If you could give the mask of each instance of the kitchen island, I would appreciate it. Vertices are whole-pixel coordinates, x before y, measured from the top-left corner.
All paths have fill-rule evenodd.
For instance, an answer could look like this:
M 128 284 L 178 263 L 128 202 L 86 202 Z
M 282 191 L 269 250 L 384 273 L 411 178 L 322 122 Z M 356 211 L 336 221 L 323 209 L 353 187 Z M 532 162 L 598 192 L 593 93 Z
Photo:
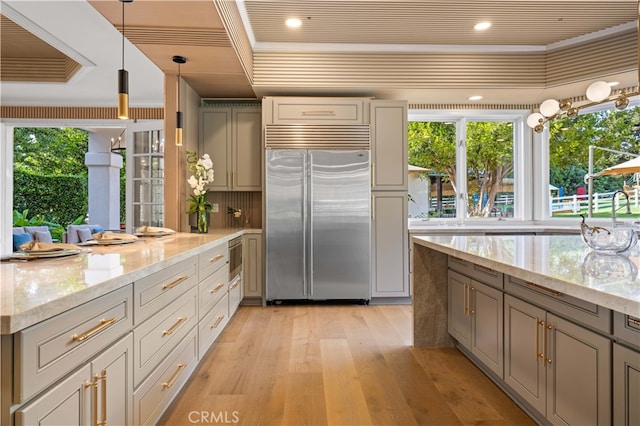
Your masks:
M 142 237 L 133 243 L 87 246 L 84 252 L 66 257 L 4 262 L 0 263 L 0 283 L 1 379 L 0 416 L 3 425 L 56 424 L 115 424 L 154 424 L 190 375 L 198 362 L 229 321 L 243 296 L 242 275 L 230 277 L 228 257 L 228 240 L 261 230 L 235 229 L 213 229 L 207 234 L 178 233 L 160 237 Z
M 627 256 L 598 254 L 590 251 L 578 235 L 511 235 L 487 236 L 440 235 L 436 236 L 413 236 L 412 241 L 412 278 L 414 321 L 414 347 L 456 346 L 540 423 L 585 424 L 640 424 L 640 410 L 636 401 L 640 391 L 640 281 L 638 274 L 640 247 L 635 247 Z

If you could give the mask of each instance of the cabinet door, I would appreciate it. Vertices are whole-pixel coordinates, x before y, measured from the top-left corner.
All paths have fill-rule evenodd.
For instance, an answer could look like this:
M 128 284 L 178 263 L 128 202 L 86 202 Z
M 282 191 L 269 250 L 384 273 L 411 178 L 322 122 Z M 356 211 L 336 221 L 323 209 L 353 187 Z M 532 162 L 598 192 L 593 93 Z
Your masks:
M 503 377 L 503 292 L 473 280 L 471 282 L 471 310 L 470 314 L 471 320 L 471 352 L 484 364 L 501 378 Z
M 548 313 L 547 317 L 546 336 L 549 350 L 546 355 L 547 373 L 547 417 L 553 424 L 572 425 L 602 425 L 611 423 L 611 360 L 612 344 L 610 340 L 580 326 Z
M 376 193 L 372 193 L 372 257 L 373 261 L 372 268 L 372 297 L 406 297 L 410 296 L 408 276 L 408 240 L 407 197 L 405 192 Z
M 504 382 L 538 411 L 544 414 L 546 401 L 545 370 L 544 358 L 540 356 L 546 349 L 543 345 L 543 327 L 545 323 L 545 311 L 528 303 L 508 295 L 504 295 Z
M 640 353 L 618 344 L 614 343 L 613 348 L 613 398 L 614 404 L 613 411 L 613 423 L 616 425 L 624 425 L 629 426 L 636 425 L 640 425 Z
M 94 394 L 95 402 L 91 410 L 92 424 L 121 425 L 133 425 L 133 337 L 130 333 L 91 362 L 92 381 L 94 381 L 97 390 Z
M 201 150 L 200 155 L 207 153 L 212 158 L 214 169 L 214 180 L 207 188 L 218 191 L 223 191 L 230 190 L 231 184 L 232 161 L 231 142 L 232 138 L 231 129 L 231 122 L 232 120 L 231 109 L 225 108 L 212 108 L 201 111 L 201 130 L 200 134 L 201 142 Z
M 469 349 L 471 348 L 471 321 L 469 305 L 471 282 L 470 278 L 462 275 L 450 270 L 448 273 L 448 333 L 452 336 L 463 346 Z
M 408 190 L 408 142 L 407 105 L 405 101 L 372 100 L 370 116 L 372 133 L 371 141 L 372 145 L 372 190 Z
M 263 283 L 262 235 L 258 234 L 245 234 L 243 244 L 243 270 L 244 292 L 244 297 L 249 298 L 262 298 L 263 293 L 262 289 Z
M 88 364 L 68 377 L 32 402 L 17 411 L 15 415 L 15 426 L 47 425 L 56 426 L 62 425 L 73 426 L 90 424 L 89 416 L 91 399 L 91 391 L 89 383 L 90 376 L 90 368 Z
M 233 109 L 232 116 L 233 147 L 232 151 L 233 165 L 231 179 L 231 185 L 234 191 L 261 191 L 262 161 L 262 143 L 261 131 L 262 133 L 261 121 L 262 111 L 258 108 L 245 109 Z

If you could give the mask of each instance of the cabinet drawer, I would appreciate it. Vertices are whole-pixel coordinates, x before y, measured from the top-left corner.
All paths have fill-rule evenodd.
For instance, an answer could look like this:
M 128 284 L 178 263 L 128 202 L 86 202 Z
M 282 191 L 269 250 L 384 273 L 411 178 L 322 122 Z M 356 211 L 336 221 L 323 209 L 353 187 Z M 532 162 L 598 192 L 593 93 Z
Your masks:
M 228 264 L 228 245 L 225 243 L 208 250 L 198 255 L 198 270 L 199 280 L 202 280 L 213 273 L 217 271 L 224 266 Z
M 640 317 L 635 317 L 618 312 L 614 312 L 613 322 L 614 336 L 640 349 Z
M 519 296 L 535 304 L 566 318 L 574 320 L 602 331 L 608 334 L 612 333 L 612 314 L 610 310 L 593 303 L 589 302 L 527 282 L 523 280 L 509 276 L 505 276 L 505 291 Z
M 229 298 L 226 292 L 218 303 L 199 323 L 199 358 L 202 358 L 211 345 L 219 335 L 226 325 L 229 319 L 228 312 Z
M 194 327 L 179 344 L 140 386 L 133 394 L 134 404 L 134 425 L 155 425 L 172 400 L 182 387 L 197 364 L 197 339 Z
M 294 124 L 298 123 L 303 124 L 315 123 L 330 124 L 364 124 L 363 112 L 364 108 L 364 100 L 360 99 L 339 99 L 287 98 L 275 98 L 273 104 L 273 124 Z
M 133 297 L 131 284 L 121 288 L 17 333 L 15 334 L 16 354 L 14 389 L 14 402 L 18 403 L 27 399 L 79 365 L 130 330 L 133 324 L 132 306 Z
M 194 257 L 178 263 L 146 277 L 134 283 L 134 298 L 135 302 L 134 311 L 134 319 L 136 325 L 140 324 L 145 320 L 153 315 L 186 291 L 196 285 L 198 280 L 196 268 L 197 259 L 194 255 Z
M 238 307 L 242 298 L 242 293 L 243 283 L 242 274 L 229 284 L 229 307 L 228 314 L 230 318 L 234 314 Z
M 225 267 L 201 281 L 198 286 L 199 290 L 199 318 L 204 317 L 219 300 L 227 293 L 228 284 L 228 267 Z
M 455 257 L 449 256 L 448 259 L 448 265 L 449 269 L 456 271 L 465 275 L 482 283 L 490 285 L 497 288 L 503 288 L 503 274 L 493 270 Z
M 147 321 L 134 329 L 134 385 L 138 385 L 158 364 L 197 323 L 197 293 L 194 287 L 170 304 Z

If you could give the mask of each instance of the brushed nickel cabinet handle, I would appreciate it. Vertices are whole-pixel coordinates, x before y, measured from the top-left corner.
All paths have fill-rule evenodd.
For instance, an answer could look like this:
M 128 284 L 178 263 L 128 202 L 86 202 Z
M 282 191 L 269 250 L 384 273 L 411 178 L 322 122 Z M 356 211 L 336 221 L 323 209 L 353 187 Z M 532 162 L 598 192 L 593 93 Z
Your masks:
M 473 296 L 473 292 L 475 292 L 475 288 L 471 287 L 469 287 L 470 289 L 470 293 L 468 298 L 469 302 L 469 313 L 470 315 L 474 315 L 475 314 L 475 310 L 470 306 L 475 306 L 475 305 L 472 301 L 472 297 L 475 299 Z
M 553 334 L 553 326 L 551 324 L 547 324 L 547 328 L 550 332 L 550 336 L 554 335 Z M 547 359 L 547 363 L 550 364 L 552 363 L 552 360 L 550 356 Z M 546 338 L 546 330 L 545 332 L 545 340 Z
M 543 339 L 542 344 L 542 351 L 539 355 L 544 364 L 546 349 L 546 324 L 544 320 L 540 320 L 538 324 L 541 325 L 541 326 L 543 330 L 543 334 L 542 339 Z
M 115 323 L 118 320 L 115 317 L 110 319 L 102 319 L 99 324 L 86 332 L 80 335 L 76 334 L 72 335 L 72 341 L 83 341 L 89 338 L 95 334 Z
M 163 388 L 170 388 L 174 383 L 177 379 L 180 373 L 186 366 L 186 365 L 187 364 L 182 363 L 178 364 L 178 368 L 167 382 L 162 383 Z
M 188 278 L 190 278 L 187 276 L 181 276 L 169 284 L 166 284 L 162 286 L 162 290 L 165 290 L 170 289 L 176 286 L 187 279 Z
M 165 330 L 162 332 L 162 336 L 169 335 L 171 335 L 183 322 L 187 320 L 187 318 L 185 317 L 179 317 L 177 322 L 171 327 L 167 330 Z
M 224 285 L 223 283 L 219 283 L 214 289 L 210 290 L 211 295 L 212 294 L 220 290 L 220 289 L 224 287 Z

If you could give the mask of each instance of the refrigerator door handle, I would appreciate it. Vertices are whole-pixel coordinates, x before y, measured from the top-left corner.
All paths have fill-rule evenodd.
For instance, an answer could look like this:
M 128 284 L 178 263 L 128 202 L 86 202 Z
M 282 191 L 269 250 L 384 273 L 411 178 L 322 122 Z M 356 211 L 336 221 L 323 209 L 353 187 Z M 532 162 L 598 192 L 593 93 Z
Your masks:
M 303 260 L 304 258 L 303 267 L 303 295 L 307 297 L 308 280 L 307 253 L 307 240 L 308 218 L 307 220 L 308 212 L 308 206 L 307 195 L 309 182 L 308 175 L 308 162 L 307 155 L 303 155 L 303 183 L 302 188 L 303 192 L 302 203 L 303 231 L 302 236 Z
M 313 240 L 314 231 L 313 229 L 314 219 L 313 214 L 314 210 L 314 206 L 313 175 L 313 152 L 308 152 L 308 162 L 309 172 L 307 180 L 309 188 L 308 206 L 309 206 L 308 212 L 309 228 L 308 232 L 309 236 L 309 253 L 307 259 L 308 266 L 310 271 L 309 278 L 309 297 L 313 297 L 313 273 L 314 269 L 313 260 L 314 256 L 313 251 L 314 238 Z

